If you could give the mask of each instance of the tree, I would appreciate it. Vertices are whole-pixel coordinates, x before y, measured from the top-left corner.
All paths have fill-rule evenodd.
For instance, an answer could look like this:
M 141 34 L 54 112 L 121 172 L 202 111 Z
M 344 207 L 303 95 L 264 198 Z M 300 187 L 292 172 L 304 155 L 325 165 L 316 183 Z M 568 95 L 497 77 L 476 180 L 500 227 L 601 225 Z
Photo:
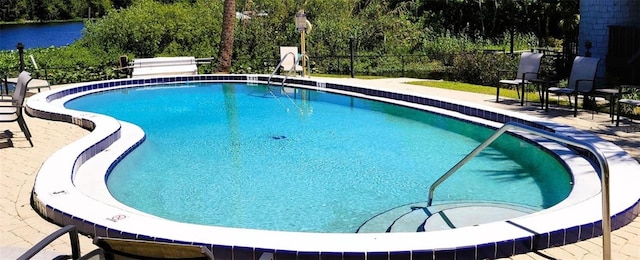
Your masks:
M 218 55 L 217 66 L 216 64 L 215 72 L 220 73 L 229 73 L 231 69 L 231 63 L 233 48 L 234 33 L 235 17 L 235 0 L 224 0 L 222 27 L 220 45 Z
M 5 1 L 0 1 L 0 20 L 4 22 L 9 21 L 15 21 L 24 18 L 26 15 L 26 9 L 27 5 L 26 1 L 22 0 L 9 0 Z

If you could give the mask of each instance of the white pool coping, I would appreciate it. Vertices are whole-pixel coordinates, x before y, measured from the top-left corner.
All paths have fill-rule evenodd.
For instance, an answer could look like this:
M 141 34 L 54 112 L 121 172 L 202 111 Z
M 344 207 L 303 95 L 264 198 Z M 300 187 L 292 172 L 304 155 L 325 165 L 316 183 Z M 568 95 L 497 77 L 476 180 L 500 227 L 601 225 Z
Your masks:
M 47 103 L 47 95 L 77 86 L 72 86 L 38 94 L 28 99 L 27 106 L 35 110 L 71 116 L 75 124 L 84 124 L 88 121 L 95 123 L 95 128 L 90 134 L 58 151 L 43 163 L 35 182 L 34 193 L 41 206 L 41 212 L 46 212 L 46 205 L 78 219 L 91 222 L 108 229 L 143 235 L 148 238 L 161 238 L 167 240 L 199 244 L 206 244 L 293 251 L 324 252 L 383 252 L 450 249 L 492 243 L 553 232 L 600 221 L 602 217 L 602 207 L 599 178 L 590 162 L 561 145 L 529 134 L 523 135 L 539 141 L 541 145 L 557 153 L 570 168 L 573 175 L 574 187 L 568 199 L 551 208 L 515 219 L 450 230 L 419 233 L 368 233 L 362 234 L 289 232 L 231 228 L 182 223 L 150 215 L 131 208 L 112 198 L 106 189 L 105 176 L 109 167 L 128 149 L 144 139 L 144 132 L 139 127 L 102 115 L 65 109 L 62 104 L 70 99 L 104 89 L 84 91 Z M 583 141 L 592 143 L 606 155 L 610 170 L 610 207 L 612 216 L 638 206 L 640 191 L 637 186 L 640 181 L 640 165 L 619 147 L 592 134 L 542 119 L 509 111 L 437 97 L 428 98 L 460 104 L 515 117 L 545 125 L 559 133 Z M 351 95 L 425 109 L 451 116 L 498 127 L 503 124 L 472 117 L 457 112 L 400 101 L 351 93 Z M 78 166 L 77 159 L 86 149 L 107 138 L 115 139 L 115 143 Z M 327 89 L 319 85 L 318 90 L 345 93 Z M 426 96 L 414 93 L 405 93 L 417 96 Z

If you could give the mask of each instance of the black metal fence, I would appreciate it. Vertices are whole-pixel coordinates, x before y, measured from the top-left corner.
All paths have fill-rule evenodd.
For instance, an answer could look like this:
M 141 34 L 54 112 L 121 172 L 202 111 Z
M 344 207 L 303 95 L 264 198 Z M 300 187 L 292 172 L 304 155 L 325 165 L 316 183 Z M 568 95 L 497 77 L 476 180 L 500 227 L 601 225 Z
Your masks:
M 440 78 L 449 79 L 450 69 L 453 64 L 453 60 L 454 54 L 438 55 L 414 54 L 404 54 L 392 55 L 387 54 L 383 55 L 341 55 L 317 56 L 310 57 L 309 64 L 311 70 L 311 74 L 317 74 L 360 75 L 376 76 L 397 77 L 430 78 Z M 265 59 L 262 63 L 264 68 L 259 72 L 264 73 L 271 73 L 280 60 L 274 59 Z
M 469 57 L 468 53 L 424 54 L 359 54 L 354 51 L 349 55 L 339 55 L 311 56 L 309 60 L 310 74 L 332 74 L 358 76 L 406 77 L 428 79 L 462 80 L 467 82 L 459 73 L 478 73 L 469 69 L 459 61 L 457 65 L 455 59 L 463 55 Z M 51 84 L 61 84 L 127 77 L 127 73 L 121 72 L 116 60 L 113 65 L 101 67 L 76 67 L 54 68 L 41 68 L 37 70 L 31 67 L 26 67 L 29 71 L 34 72 L 36 77 L 49 80 Z M 232 73 L 268 74 L 272 73 L 279 61 L 276 57 L 272 59 L 252 60 L 233 60 Z M 562 52 L 546 49 L 535 49 L 547 53 L 546 57 L 551 57 L 551 70 L 559 77 L 567 76 L 572 58 Z M 504 51 L 488 50 L 483 52 L 473 52 L 476 58 L 462 61 L 469 63 L 478 62 L 478 59 L 493 60 L 492 55 L 505 55 Z M 215 58 L 204 58 L 208 60 L 199 65 L 199 73 L 213 73 Z M 486 82 L 468 82 L 482 84 L 494 84 Z M 495 73 L 491 71 L 482 71 L 482 73 Z M 489 70 L 487 67 L 481 70 Z

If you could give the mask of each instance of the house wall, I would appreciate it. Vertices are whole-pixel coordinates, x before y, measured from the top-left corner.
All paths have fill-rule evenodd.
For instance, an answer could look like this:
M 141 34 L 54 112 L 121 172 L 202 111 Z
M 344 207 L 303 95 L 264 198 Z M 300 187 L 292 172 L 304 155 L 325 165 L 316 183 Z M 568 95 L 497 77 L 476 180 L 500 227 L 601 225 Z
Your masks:
M 609 25 L 624 25 L 640 27 L 640 0 L 580 0 L 580 10 L 579 43 L 579 55 L 585 55 L 587 50 L 585 46 L 586 41 L 592 41 L 592 47 L 589 51 L 593 57 L 606 58 L 608 49 Z M 605 69 L 605 62 L 600 62 L 599 75 L 603 77 Z

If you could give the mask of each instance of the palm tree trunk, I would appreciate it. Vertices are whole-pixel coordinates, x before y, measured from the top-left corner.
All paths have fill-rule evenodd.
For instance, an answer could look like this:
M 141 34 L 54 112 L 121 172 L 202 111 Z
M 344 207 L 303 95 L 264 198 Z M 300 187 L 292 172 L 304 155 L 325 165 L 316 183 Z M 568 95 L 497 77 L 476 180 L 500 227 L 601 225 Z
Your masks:
M 221 36 L 220 44 L 217 63 L 215 70 L 216 73 L 230 73 L 234 36 L 235 14 L 235 0 L 224 0 L 223 18 Z

